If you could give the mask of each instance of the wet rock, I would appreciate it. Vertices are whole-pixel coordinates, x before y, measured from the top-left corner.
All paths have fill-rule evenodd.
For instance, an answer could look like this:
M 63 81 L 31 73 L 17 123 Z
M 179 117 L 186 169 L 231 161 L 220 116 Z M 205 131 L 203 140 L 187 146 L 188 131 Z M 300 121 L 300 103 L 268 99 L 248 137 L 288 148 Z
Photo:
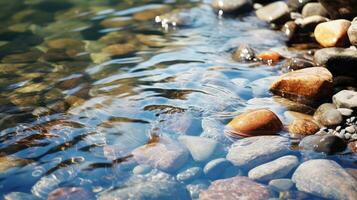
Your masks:
M 289 152 L 288 143 L 289 145 L 289 139 L 279 136 L 258 136 L 256 137 L 245 138 L 235 142 L 231 147 L 227 155 L 227 160 L 231 161 L 235 165 L 241 167 L 251 168 L 256 166 L 270 161 L 286 154 Z
M 118 28 L 129 25 L 129 24 L 133 23 L 131 19 L 132 18 L 126 17 L 116 17 L 112 18 L 107 18 L 100 22 L 100 25 L 106 28 Z
M 290 123 L 294 121 L 295 120 L 304 120 L 311 121 L 317 124 L 319 123 L 315 121 L 312 115 L 307 114 L 294 111 L 288 111 L 284 112 L 284 114 L 285 117 Z
M 210 184 L 208 181 L 204 180 L 196 180 L 186 186 L 186 188 L 190 194 L 192 200 L 193 199 L 198 199 L 200 193 L 208 188 Z
M 170 199 L 175 200 L 184 199 L 188 199 L 189 195 L 186 189 L 180 184 L 176 181 L 174 177 L 162 172 L 158 172 L 154 171 L 144 176 L 134 176 L 131 180 L 127 181 L 126 185 L 117 189 L 100 193 L 97 200 L 129 199 L 137 200 L 156 199 Z
M 160 5 L 158 8 L 150 9 L 135 13 L 133 16 L 134 19 L 138 21 L 143 21 L 152 20 L 156 17 L 167 12 L 171 10 L 171 7 L 166 5 Z
M 204 10 L 200 8 L 194 8 L 192 9 L 185 9 L 187 10 L 180 9 L 176 9 L 170 12 L 156 17 L 155 19 L 156 23 L 160 23 L 163 28 L 173 27 L 180 26 L 188 26 L 192 25 L 200 18 L 203 13 L 200 12 L 205 12 L 208 10 Z
M 218 142 L 212 139 L 203 137 L 191 136 L 184 135 L 179 137 L 178 140 L 185 145 L 190 152 L 194 160 L 198 162 L 204 162 L 211 158 L 218 152 L 220 147 Z
M 40 198 L 38 198 L 31 194 L 20 192 L 12 192 L 8 194 L 7 193 L 4 197 L 4 200 L 40 200 Z
M 1 156 L 0 159 L 0 173 L 3 173 L 12 168 L 20 167 L 25 165 L 29 163 L 30 162 L 24 159 L 19 158 L 12 156 Z
M 357 65 L 357 51 L 349 48 L 348 49 L 340 48 L 325 48 L 315 52 L 314 56 L 314 60 L 317 65 L 328 67 L 326 68 L 329 69 L 333 75 L 346 75 L 348 76 L 357 75 L 357 70 L 355 66 Z
M 285 178 L 293 169 L 299 165 L 299 161 L 297 157 L 292 155 L 288 155 L 290 156 L 285 156 L 264 164 L 258 166 L 254 168 L 249 171 L 248 176 L 251 179 L 261 182 L 266 182 L 271 180 L 275 178 Z
M 312 135 L 314 134 L 320 130 L 320 127 L 314 122 L 310 120 L 302 119 L 295 119 L 289 126 L 288 128 L 289 132 L 292 137 L 298 137 L 296 138 L 303 137 L 308 135 Z
M 289 191 L 293 186 L 294 188 L 294 184 L 291 179 L 274 179 L 269 182 L 269 186 L 275 191 L 278 192 L 282 192 Z
M 290 100 L 279 96 L 273 96 L 273 101 L 283 106 L 288 110 L 291 111 L 299 112 L 307 114 L 313 114 L 315 110 L 315 109 L 309 106 L 302 103 L 297 102 L 293 101 Z
M 59 38 L 61 39 L 56 39 L 47 41 L 46 43 L 49 48 L 58 49 L 62 49 L 71 48 L 75 47 L 75 48 L 83 46 L 85 44 L 82 41 L 74 39 L 68 38 Z
M 349 40 L 352 45 L 357 46 L 357 17 L 352 21 L 351 25 L 348 30 L 348 34 Z
M 257 58 L 263 61 L 268 62 L 268 64 L 272 63 L 277 62 L 281 59 L 282 56 L 278 53 L 274 51 L 264 51 L 266 52 L 262 52 L 257 55 Z
M 51 192 L 48 196 L 47 200 L 58 200 L 77 199 L 82 199 L 95 200 L 95 198 L 94 194 L 89 191 L 85 190 L 86 189 L 73 187 L 71 188 L 59 188 Z
M 288 6 L 291 11 L 301 11 L 304 6 L 305 5 L 310 2 L 312 1 L 310 0 L 288 0 L 287 3 Z
M 288 40 L 288 42 L 292 42 L 297 38 L 297 34 L 299 30 L 299 27 L 295 21 L 289 21 L 285 23 L 282 27 L 281 31 L 284 33 Z
M 212 180 L 216 180 L 223 177 L 224 174 L 226 170 L 234 166 L 233 165 L 229 160 L 222 158 L 218 158 L 207 163 L 204 168 L 203 171 L 207 178 L 208 178 Z
M 330 126 L 339 125 L 342 121 L 343 119 L 341 113 L 337 110 L 335 105 L 327 103 L 320 105 L 314 114 L 314 119 L 324 126 Z
M 85 47 L 89 50 L 96 52 L 101 49 L 105 49 L 105 45 L 104 47 L 103 44 L 110 45 L 122 44 L 123 45 L 128 44 L 132 44 L 127 42 L 130 41 L 134 41 L 134 36 L 130 34 L 126 34 L 121 32 L 111 32 L 103 36 L 98 40 L 99 42 L 100 43 L 91 42 L 89 46 Z M 119 47 L 121 46 L 116 46 Z M 124 45 L 123 47 L 125 47 Z
M 357 108 L 357 93 L 356 91 L 348 90 L 342 90 L 333 96 L 333 103 L 339 108 L 348 108 L 353 109 Z
M 278 1 L 269 4 L 257 10 L 256 13 L 257 17 L 262 20 L 271 23 L 282 23 L 286 22 L 289 18 L 289 9 L 286 3 L 282 1 Z
M 344 151 L 346 148 L 347 147 L 347 143 L 340 138 L 336 136 L 332 135 L 325 135 L 319 141 L 318 140 L 314 146 L 314 150 L 318 152 L 323 152 L 329 155 L 332 154 Z
M 320 3 L 316 2 L 310 2 L 312 3 L 308 3 L 303 7 L 302 11 L 302 15 L 304 18 L 307 17 L 316 15 L 324 17 L 328 17 L 328 13 L 327 11 Z
M 314 32 L 315 29 L 317 25 L 321 23 L 327 22 L 329 21 L 328 18 L 316 15 L 312 16 L 311 16 L 304 18 L 295 20 L 295 21 L 300 27 L 300 31 L 306 33 Z
M 35 50 L 33 51 L 27 52 L 25 53 L 13 54 L 5 56 L 2 60 L 3 63 L 31 63 L 35 62 L 40 58 L 43 53 L 41 51 Z
M 129 43 L 125 44 L 114 44 L 104 48 L 103 50 L 102 48 L 102 53 L 109 54 L 107 55 L 114 56 L 121 56 L 133 53 L 136 51 L 136 47 L 132 44 Z
M 312 68 L 307 68 L 290 72 L 281 76 L 275 81 L 273 83 L 270 89 L 273 93 L 281 96 L 296 100 L 302 102 L 306 102 L 317 101 L 322 99 L 328 97 L 332 90 L 333 83 L 332 79 L 332 75 L 326 68 L 320 67 L 310 67 Z
M 320 2 L 325 8 L 333 19 L 337 19 L 341 18 L 346 19 L 351 19 L 356 16 L 357 16 L 357 2 L 352 0 L 319 0 Z
M 352 141 L 354 142 L 350 142 L 348 145 L 349 149 L 353 152 L 357 154 L 357 141 Z
M 236 176 L 236 177 L 214 181 L 209 188 L 201 193 L 199 198 L 200 200 L 217 199 L 227 200 L 230 199 L 237 199 L 258 200 L 264 200 L 268 199 L 270 195 L 269 191 L 267 187 L 261 184 L 255 182 L 246 177 Z
M 309 151 L 313 151 L 314 149 L 315 144 L 322 139 L 323 135 L 316 134 L 314 135 L 307 136 L 302 139 L 299 144 L 299 149 L 302 150 Z
M 350 27 L 351 23 L 350 21 L 342 19 L 338 20 L 335 20 L 327 22 L 321 23 L 320 24 L 316 26 L 314 33 L 315 38 L 318 43 L 324 47 L 334 47 L 345 46 L 349 44 L 349 41 L 347 33 L 349 27 Z
M 134 168 L 133 170 L 133 174 L 138 175 L 143 175 L 149 173 L 152 169 L 152 167 L 148 165 L 142 164 L 144 165 L 139 165 Z
M 146 164 L 164 171 L 171 172 L 178 170 L 187 161 L 189 153 L 186 148 L 179 143 L 167 137 L 161 137 L 157 143 L 149 144 L 135 149 L 132 153 L 135 160 L 140 164 Z
M 298 167 L 293 176 L 292 179 L 296 184 L 296 187 L 301 191 L 313 194 L 314 195 L 329 199 L 339 199 L 350 200 L 355 199 L 357 192 L 357 181 L 350 175 L 339 165 L 335 162 L 331 160 L 319 159 L 314 160 L 310 160 L 303 163 Z
M 290 71 L 293 71 L 306 68 L 314 67 L 314 63 L 311 61 L 304 58 L 294 57 L 296 58 L 290 58 L 286 60 L 283 66 L 285 68 Z
M 240 13 L 244 12 L 251 11 L 253 7 L 252 5 L 252 1 L 250 0 L 213 0 L 211 6 L 217 11 L 223 11 L 223 13 Z
M 139 34 L 135 36 L 138 40 L 138 41 L 147 46 L 152 47 L 162 47 L 166 45 L 167 43 L 166 39 L 164 39 L 164 37 L 157 35 L 153 35 Z
M 254 110 L 246 112 L 236 117 L 226 126 L 227 130 L 231 136 L 243 136 L 245 137 L 263 135 L 273 135 L 277 133 L 282 130 L 282 123 L 278 117 L 271 111 L 266 109 L 257 109 L 259 110 Z
M 177 174 L 176 179 L 181 182 L 189 182 L 195 179 L 196 179 L 202 175 L 202 169 L 199 167 L 193 167 L 188 169 L 187 169 Z
M 206 117 L 202 119 L 202 125 L 201 125 L 203 130 L 202 134 L 199 136 L 203 137 L 210 138 L 222 144 L 230 144 L 231 142 L 224 134 L 224 124 L 220 122 L 220 121 L 216 119 Z
M 236 61 L 252 61 L 255 57 L 255 51 L 250 46 L 246 44 L 241 44 L 238 49 L 235 50 L 232 56 L 232 58 Z

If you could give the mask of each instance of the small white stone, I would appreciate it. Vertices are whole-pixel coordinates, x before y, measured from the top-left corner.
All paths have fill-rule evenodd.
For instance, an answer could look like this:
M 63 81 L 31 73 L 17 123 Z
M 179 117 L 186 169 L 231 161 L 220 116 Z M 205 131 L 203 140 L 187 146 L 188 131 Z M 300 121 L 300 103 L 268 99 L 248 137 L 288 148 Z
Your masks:
M 344 108 L 338 108 L 337 110 L 344 116 L 351 116 L 353 112 L 353 110 L 352 109 Z
M 357 138 L 357 134 L 356 133 L 352 135 L 351 139 L 356 140 Z
M 335 130 L 338 131 L 341 129 L 341 126 L 338 126 L 338 128 L 337 126 Z
M 345 139 L 348 139 L 346 140 L 350 139 L 351 135 L 350 133 L 347 133 L 344 135 Z
M 340 131 L 341 134 L 345 134 L 346 132 L 346 130 L 344 129 Z

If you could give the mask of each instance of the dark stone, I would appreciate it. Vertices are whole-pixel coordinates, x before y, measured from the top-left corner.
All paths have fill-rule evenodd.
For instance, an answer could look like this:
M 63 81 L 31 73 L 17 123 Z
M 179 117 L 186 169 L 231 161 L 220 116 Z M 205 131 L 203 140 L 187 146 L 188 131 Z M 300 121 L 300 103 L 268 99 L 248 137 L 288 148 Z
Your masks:
M 42 55 L 42 52 L 37 50 L 33 50 L 35 51 L 26 52 L 26 53 L 13 54 L 5 56 L 2 60 L 3 63 L 31 63 L 36 62 L 38 58 Z
M 241 44 L 239 48 L 235 50 L 232 56 L 235 61 L 252 61 L 255 57 L 255 51 L 250 46 L 246 44 Z
M 325 8 L 328 12 L 330 16 L 334 19 L 340 19 L 340 18 L 352 20 L 356 15 L 357 17 L 357 1 L 355 0 L 320 0 L 320 2 Z
M 325 66 L 334 76 L 343 75 L 352 76 L 356 76 L 357 74 L 357 50 L 341 48 L 325 48 L 315 52 L 314 59 L 315 63 L 320 66 Z
M 296 38 L 299 29 L 298 25 L 293 21 L 289 21 L 285 23 L 282 28 L 281 31 L 284 33 L 288 40 L 288 42 L 290 42 L 294 41 L 297 37 Z
M 314 146 L 314 150 L 318 152 L 323 152 L 329 155 L 332 154 L 344 151 L 346 149 L 347 145 L 347 143 L 339 137 L 331 135 L 325 135 L 327 136 L 323 136 Z
M 300 58 L 296 57 L 295 58 L 291 58 L 286 60 L 284 65 L 282 66 L 290 71 L 292 71 L 297 70 L 305 68 L 314 67 L 314 63 L 311 61 L 304 58 Z
M 251 11 L 253 7 L 252 5 L 252 1 L 250 0 L 213 0 L 212 5 L 213 8 L 217 11 L 223 10 L 223 13 L 229 13 L 231 14 L 236 13 L 238 14 L 244 12 Z

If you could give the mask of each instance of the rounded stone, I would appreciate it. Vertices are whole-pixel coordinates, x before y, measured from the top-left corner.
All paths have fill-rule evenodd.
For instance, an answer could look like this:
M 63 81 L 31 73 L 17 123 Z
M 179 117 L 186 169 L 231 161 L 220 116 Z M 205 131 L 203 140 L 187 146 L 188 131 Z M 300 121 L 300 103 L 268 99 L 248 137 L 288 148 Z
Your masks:
M 255 51 L 251 47 L 246 44 L 241 44 L 238 49 L 235 50 L 232 56 L 232 58 L 236 61 L 252 61 L 255 57 Z
M 335 20 L 327 22 L 321 23 L 320 24 L 316 26 L 314 33 L 315 38 L 319 44 L 323 46 L 324 47 L 330 47 L 345 46 L 350 43 L 348 37 L 347 33 L 349 26 L 350 28 L 351 23 L 350 21 L 342 19 L 338 19 L 340 20 Z
M 333 103 L 339 108 L 348 108 L 353 109 L 357 108 L 357 93 L 356 91 L 348 90 L 343 90 L 333 96 Z
M 321 105 L 320 105 L 314 114 L 314 119 L 324 126 L 333 126 L 338 125 L 342 123 L 343 118 L 340 112 L 337 110 L 335 105 L 329 103 L 325 103 Z
M 274 179 L 269 182 L 269 185 L 274 191 L 281 192 L 289 191 L 294 185 L 294 184 L 291 179 Z
M 257 110 L 249 111 L 242 114 L 234 118 L 226 127 L 232 136 L 242 136 L 246 137 L 250 136 L 267 135 L 273 135 L 277 133 L 282 130 L 282 123 L 278 117 L 271 111 L 266 109 L 259 109 Z
M 326 9 L 318 2 L 310 2 L 312 3 L 308 3 L 303 7 L 302 11 L 302 15 L 304 18 L 306 17 L 319 15 L 318 16 L 328 17 L 328 13 Z
M 177 174 L 176 179 L 181 182 L 189 182 L 197 178 L 202 175 L 202 169 L 199 167 L 191 167 Z
M 344 151 L 346 149 L 347 145 L 347 144 L 345 141 L 338 137 L 333 135 L 325 135 L 319 140 L 318 140 L 314 146 L 314 150 L 318 152 L 322 152 L 328 154 L 328 155 Z
M 287 5 L 284 1 L 278 1 L 269 4 L 257 10 L 256 13 L 257 17 L 262 20 L 271 23 L 283 23 L 287 21 L 288 18 L 289 20 L 289 9 Z
M 233 165 L 231 162 L 224 158 L 217 158 L 219 159 L 212 160 L 206 164 L 203 170 L 203 171 L 207 178 L 214 180 L 218 179 L 222 177 L 227 168 L 232 167 Z
M 314 134 L 320 130 L 320 127 L 314 122 L 310 120 L 302 119 L 296 119 L 289 125 L 288 129 L 290 134 L 294 137 L 301 137 Z
M 312 61 L 302 58 L 294 57 L 296 58 L 291 58 L 286 60 L 284 65 L 282 66 L 285 68 L 289 70 L 289 71 L 293 71 L 306 68 L 314 67 L 314 63 Z

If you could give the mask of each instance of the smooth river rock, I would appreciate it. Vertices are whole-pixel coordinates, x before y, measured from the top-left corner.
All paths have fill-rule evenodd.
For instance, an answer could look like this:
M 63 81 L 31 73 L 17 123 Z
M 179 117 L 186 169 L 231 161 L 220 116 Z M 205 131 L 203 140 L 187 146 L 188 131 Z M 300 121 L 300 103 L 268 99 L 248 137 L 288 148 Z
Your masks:
M 347 33 L 349 27 L 350 27 L 351 23 L 350 21 L 342 19 L 338 19 L 340 20 L 335 20 L 327 22 L 321 23 L 320 24 L 316 26 L 314 33 L 315 38 L 320 45 L 324 47 L 341 47 L 345 46 L 349 44 L 349 41 Z
M 255 182 L 247 177 L 237 176 L 236 177 L 214 181 L 211 185 L 207 190 L 202 192 L 199 197 L 200 200 L 218 200 L 216 199 L 225 200 L 239 199 L 250 200 L 265 200 L 269 199 L 270 193 L 268 187 L 264 185 Z
M 319 131 L 320 129 L 319 125 L 317 125 L 314 121 L 305 119 L 295 119 L 289 126 L 288 128 L 289 132 L 292 137 L 298 137 L 296 138 L 303 137 L 308 135 L 312 135 Z
M 237 167 L 233 166 L 233 165 L 231 162 L 224 158 L 220 158 L 212 160 L 206 164 L 203 170 L 203 171 L 207 178 L 208 178 L 211 180 L 215 180 L 223 177 L 226 178 L 228 178 L 224 176 L 229 175 L 226 173 L 237 175 L 233 173 L 239 173 L 239 171 Z
M 351 25 L 348 30 L 348 36 L 351 44 L 355 46 L 357 46 L 357 17 L 355 17 L 351 24 Z
M 246 12 L 252 10 L 253 6 L 252 0 L 213 0 L 211 6 L 217 11 L 223 11 L 223 13 L 235 13 L 240 14 L 238 13 Z
M 329 155 L 340 152 L 344 151 L 347 147 L 347 143 L 342 139 L 336 136 L 332 135 L 324 135 L 318 140 L 316 142 L 314 146 L 314 150 L 318 152 L 322 152 L 327 154 Z
M 190 152 L 193 159 L 198 162 L 202 162 L 206 161 L 211 158 L 214 154 L 218 154 L 220 145 L 217 141 L 209 138 L 203 137 L 191 136 L 186 135 L 178 137 L 178 140 L 185 145 Z
M 315 52 L 314 56 L 314 60 L 317 65 L 326 67 L 332 74 L 337 76 L 338 75 L 356 76 L 357 74 L 357 50 L 356 50 L 349 48 L 325 48 L 319 50 Z
M 288 155 L 288 156 L 281 157 L 277 159 L 272 161 L 256 167 L 250 170 L 248 174 L 248 177 L 254 180 L 261 182 L 265 182 L 269 181 L 273 179 L 281 178 L 285 178 L 293 169 L 299 165 L 299 161 L 297 157 L 292 155 Z
M 335 104 L 325 103 L 321 105 L 320 105 L 314 114 L 314 119 L 322 125 L 327 126 L 331 126 L 338 125 L 342 122 L 343 118 L 341 113 L 337 110 Z
M 265 163 L 289 153 L 289 139 L 279 136 L 258 136 L 256 137 L 245 138 L 235 142 L 231 147 L 227 155 L 227 159 L 237 166 L 241 167 L 245 167 L 249 169 L 261 164 Z
M 303 18 L 316 15 L 326 17 L 328 17 L 328 13 L 326 9 L 318 2 L 310 2 L 312 3 L 308 3 L 303 7 L 302 12 L 302 14 Z
M 280 192 L 289 191 L 294 185 L 294 184 L 291 179 L 274 179 L 269 182 L 269 186 L 275 191 Z
M 332 75 L 326 68 L 320 67 L 310 67 L 312 68 L 307 68 L 290 72 L 279 77 L 271 86 L 270 90 L 274 93 L 281 96 L 304 102 L 309 102 L 323 99 L 329 96 L 332 90 L 333 82 Z
M 345 108 L 356 109 L 357 107 L 357 93 L 356 91 L 348 90 L 342 90 L 333 96 L 333 103 L 339 108 Z
M 287 5 L 284 1 L 278 1 L 269 4 L 257 10 L 256 13 L 257 17 L 262 20 L 271 23 L 282 23 L 286 22 L 289 18 L 289 9 Z
M 355 179 L 343 169 L 340 165 L 335 162 L 331 160 L 319 159 L 314 160 L 310 160 L 303 163 L 299 166 L 293 175 L 292 180 L 296 183 L 296 187 L 301 191 L 309 193 L 325 198 L 329 199 L 342 200 L 354 200 L 357 195 L 357 180 Z
M 151 167 L 159 169 L 166 172 L 172 172 L 178 170 L 187 161 L 189 154 L 188 150 L 181 144 L 168 137 L 160 137 L 158 142 L 153 143 L 145 145 L 141 147 L 136 148 L 132 153 L 135 160 L 140 164 L 146 164 L 151 166 Z
M 272 111 L 265 109 L 258 109 L 256 110 L 248 111 L 236 117 L 226 126 L 227 130 L 231 136 L 244 136 L 244 137 L 264 135 L 272 135 L 276 134 L 281 131 L 283 126 L 280 120 Z

